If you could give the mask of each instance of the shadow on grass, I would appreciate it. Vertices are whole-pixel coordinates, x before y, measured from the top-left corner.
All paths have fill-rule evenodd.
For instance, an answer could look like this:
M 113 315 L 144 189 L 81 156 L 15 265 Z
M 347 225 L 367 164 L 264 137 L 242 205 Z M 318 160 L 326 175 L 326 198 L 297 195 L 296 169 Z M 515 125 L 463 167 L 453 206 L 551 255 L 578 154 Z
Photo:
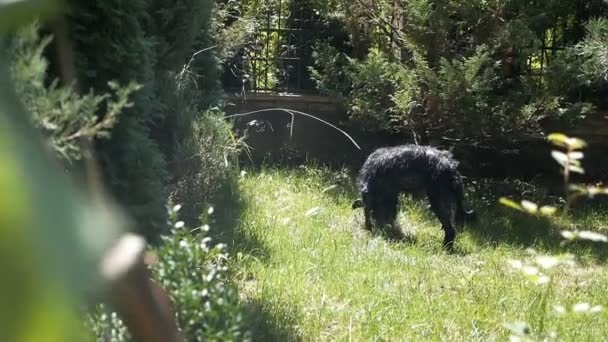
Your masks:
M 279 308 L 275 305 L 256 300 L 252 300 L 242 304 L 245 323 L 248 327 L 251 333 L 252 341 L 297 341 L 301 340 L 297 330 L 297 322 L 294 311 L 288 310 L 286 305 L 280 306 Z
M 239 181 L 236 177 L 224 180 L 214 198 L 215 211 L 208 219 L 211 229 L 210 234 L 216 242 L 223 243 L 227 245 L 231 254 L 243 253 L 262 260 L 268 258 L 268 250 L 262 241 L 256 236 L 244 230 L 242 225 L 243 215 L 250 205 L 241 192 Z
M 229 253 L 234 256 L 240 253 L 263 261 L 269 257 L 269 252 L 263 241 L 243 228 L 244 213 L 249 209 L 249 202 L 241 191 L 237 177 L 226 180 L 220 187 L 214 198 L 215 209 L 213 215 L 207 218 L 211 227 L 210 233 L 215 242 L 225 243 L 229 248 Z M 240 302 L 240 309 L 243 316 L 243 324 L 250 332 L 252 341 L 290 341 L 299 340 L 297 333 L 295 315 L 294 311 L 288 311 L 288 305 L 275 305 L 255 299 Z
M 581 241 L 565 245 L 560 232 L 564 227 L 546 218 L 534 217 L 496 204 L 485 209 L 480 210 L 476 221 L 467 224 L 464 228 L 478 244 L 495 246 L 506 244 L 524 249 L 531 248 L 548 253 L 572 253 L 578 255 L 587 255 L 597 262 L 605 262 L 608 258 L 608 248 L 603 244 Z

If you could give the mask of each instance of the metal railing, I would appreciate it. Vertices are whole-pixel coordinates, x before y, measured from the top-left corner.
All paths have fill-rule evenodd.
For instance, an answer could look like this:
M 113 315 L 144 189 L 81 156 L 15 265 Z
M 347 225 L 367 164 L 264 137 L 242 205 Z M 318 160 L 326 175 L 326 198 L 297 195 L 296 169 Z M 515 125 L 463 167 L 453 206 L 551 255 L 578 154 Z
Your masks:
M 315 92 L 314 86 L 310 80 L 308 68 L 313 42 L 310 34 L 310 27 L 314 20 L 310 7 L 306 5 L 306 1 L 267 0 L 263 10 L 257 18 L 258 26 L 250 43 L 245 46 L 226 66 L 223 80 L 225 89 L 239 92 L 256 93 L 278 93 L 282 92 L 299 93 L 306 93 Z

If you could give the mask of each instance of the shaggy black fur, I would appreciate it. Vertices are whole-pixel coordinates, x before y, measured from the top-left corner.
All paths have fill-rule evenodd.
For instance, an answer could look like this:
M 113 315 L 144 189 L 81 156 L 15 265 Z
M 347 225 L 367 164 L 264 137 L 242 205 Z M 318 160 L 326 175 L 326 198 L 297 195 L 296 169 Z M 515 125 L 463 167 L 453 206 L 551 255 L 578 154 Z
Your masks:
M 365 212 L 365 227 L 371 231 L 373 218 L 376 224 L 382 227 L 387 224 L 393 224 L 397 215 L 399 193 L 415 193 L 426 192 L 432 210 L 439 220 L 445 233 L 444 246 L 448 248 L 452 248 L 456 233 L 454 226 L 461 228 L 466 220 L 474 218 L 474 211 L 465 211 L 463 205 L 464 191 L 461 174 L 457 171 L 458 163 L 449 152 L 426 146 L 406 145 L 392 147 L 380 148 L 370 154 L 360 170 L 357 183 L 362 198 L 353 202 L 353 208 L 363 207 Z M 455 225 L 452 224 L 453 217 Z

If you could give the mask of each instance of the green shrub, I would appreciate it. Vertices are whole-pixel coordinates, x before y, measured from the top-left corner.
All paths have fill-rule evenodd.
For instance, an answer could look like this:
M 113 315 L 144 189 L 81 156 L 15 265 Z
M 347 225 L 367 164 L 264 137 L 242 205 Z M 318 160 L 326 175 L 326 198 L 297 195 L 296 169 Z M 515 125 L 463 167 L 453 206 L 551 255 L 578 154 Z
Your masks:
M 142 89 L 135 94 L 132 99 L 134 105 L 122 113 L 121 118 L 113 128 L 111 139 L 97 142 L 96 147 L 104 177 L 112 193 L 134 218 L 138 226 L 138 231 L 150 239 L 155 239 L 165 226 L 166 219 L 165 202 L 167 195 L 166 181 L 168 177 L 166 161 L 151 131 L 158 119 L 159 113 L 155 109 L 158 105 L 159 99 L 154 93 L 154 67 L 157 56 L 153 47 L 154 40 L 146 34 L 143 23 L 146 16 L 146 1 L 140 0 L 126 2 L 113 0 L 102 2 L 89 2 L 69 1 L 70 13 L 67 19 L 81 89 L 100 91 L 104 90 L 109 79 L 124 82 L 134 81 L 142 85 Z
M 572 47 L 582 36 L 577 33 L 594 10 L 605 11 L 607 6 L 598 4 L 583 8 L 573 2 L 560 3 L 558 7 L 552 2 L 539 3 L 470 1 L 466 2 L 437 2 L 422 0 L 397 4 L 389 1 L 379 1 L 365 5 L 339 1 L 340 6 L 324 10 L 325 22 L 342 17 L 341 23 L 350 34 L 350 42 L 358 59 L 350 59 L 333 46 L 323 43 L 317 47 L 312 74 L 318 89 L 326 94 L 338 93 L 349 110 L 351 121 L 367 131 L 396 131 L 420 138 L 419 143 L 437 143 L 443 140 L 495 143 L 523 136 L 536 136 L 542 133 L 541 126 L 544 119 L 558 119 L 571 123 L 596 110 L 590 102 L 601 102 L 597 92 L 579 87 L 587 82 L 596 84 L 603 76 L 605 57 L 605 20 L 594 20 L 588 24 L 588 37 L 572 51 Z M 564 49 L 542 51 L 543 47 Z M 584 59 L 581 73 L 579 56 Z
M 230 178 L 235 176 L 236 164 L 236 157 L 238 153 L 240 144 L 232 135 L 230 126 L 223 117 L 223 113 L 216 109 L 212 109 L 198 115 L 192 125 L 192 131 L 177 148 L 176 180 L 170 196 L 173 203 L 183 203 L 182 218 L 190 225 L 196 225 L 200 214 L 204 206 L 209 205 L 217 193 L 222 191 L 222 187 Z
M 607 243 L 608 239 L 606 235 L 594 231 L 581 230 L 577 223 L 565 228 L 559 218 L 566 218 L 574 201 L 583 197 L 593 197 L 599 195 L 608 195 L 608 188 L 593 186 L 584 186 L 571 184 L 571 176 L 575 173 L 584 174 L 581 161 L 584 155 L 581 151 L 586 145 L 585 141 L 558 133 L 548 135 L 548 140 L 558 148 L 550 153 L 562 169 L 564 188 L 565 203 L 561 210 L 560 217 L 556 216 L 559 208 L 549 205 L 540 206 L 528 200 L 523 200 L 519 203 L 503 197 L 499 200 L 502 204 L 530 215 L 551 219 L 555 223 L 562 226 L 561 236 L 565 239 L 564 244 L 580 240 Z M 528 280 L 540 287 L 538 299 L 531 306 L 532 310 L 530 315 L 531 327 L 525 322 L 517 322 L 505 325 L 512 333 L 512 339 L 523 340 L 552 338 L 551 333 L 545 329 L 552 301 L 556 300 L 560 290 L 557 286 L 555 281 L 563 265 L 576 266 L 575 256 L 570 254 L 555 255 L 538 255 L 532 249 L 531 253 L 532 261 L 510 260 L 510 265 L 516 269 L 521 270 Z M 558 304 L 552 306 L 557 313 L 562 315 L 593 314 L 601 312 L 604 308 L 600 305 L 585 303 L 576 303 L 570 309 Z
M 342 96 L 350 91 L 352 87 L 352 72 L 349 68 L 350 62 L 349 58 L 345 54 L 341 53 L 334 47 L 325 42 L 319 42 L 315 47 L 312 56 L 314 65 L 309 67 L 310 74 L 312 79 L 315 83 L 317 89 L 323 94 L 335 96 Z
M 586 27 L 588 32 L 584 40 L 576 45 L 575 49 L 580 56 L 584 58 L 581 68 L 581 75 L 588 83 L 601 81 L 606 82 L 608 79 L 608 48 L 606 44 L 608 41 L 608 19 L 604 18 L 598 18 L 589 21 Z
M 52 37 L 41 38 L 39 32 L 39 26 L 36 22 L 17 31 L 8 44 L 8 52 L 11 63 L 11 73 L 18 95 L 32 117 L 33 124 L 41 131 L 48 141 L 51 148 L 56 152 L 58 156 L 68 161 L 80 159 L 81 155 L 79 140 L 83 138 L 109 138 L 111 129 L 115 124 L 120 112 L 132 105 L 128 100 L 129 95 L 140 87 L 132 83 L 125 88 L 121 88 L 114 82 L 109 82 L 109 89 L 113 92 L 100 95 L 95 95 L 92 91 L 87 94 L 81 95 L 77 94 L 72 87 L 58 85 L 57 81 L 53 81 L 50 85 L 46 85 L 48 64 L 43 55 L 43 51 L 51 41 Z M 99 117 L 100 111 L 104 115 Z
M 182 221 L 177 221 L 177 214 L 182 206 L 176 206 L 169 211 L 171 226 L 171 233 L 162 237 L 160 245 L 153 249 L 159 261 L 151 267 L 155 277 L 163 288 L 167 290 L 175 305 L 176 319 L 187 341 L 226 341 L 245 340 L 249 338 L 249 333 L 242 323 L 243 316 L 236 289 L 228 281 L 228 255 L 223 244 L 213 244 L 207 234 L 210 228 L 207 224 L 191 231 Z M 98 340 L 125 341 L 130 339 L 122 321 L 105 306 L 98 306 L 90 313 L 86 324 Z

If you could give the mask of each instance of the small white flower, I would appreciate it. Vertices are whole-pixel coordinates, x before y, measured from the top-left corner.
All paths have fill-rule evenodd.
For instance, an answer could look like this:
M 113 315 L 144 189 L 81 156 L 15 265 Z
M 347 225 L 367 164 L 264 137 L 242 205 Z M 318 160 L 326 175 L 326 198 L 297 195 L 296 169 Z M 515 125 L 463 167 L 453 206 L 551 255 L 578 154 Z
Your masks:
M 210 206 L 212 207 L 209 207 L 208 211 L 208 215 L 212 215 L 214 212 L 214 207 Z
M 598 242 L 608 242 L 608 237 L 602 234 L 590 231 L 581 231 L 577 234 L 580 239 L 581 239 L 593 241 Z
M 182 239 L 179 244 L 180 247 L 183 248 L 187 248 L 189 245 L 187 241 Z
M 576 234 L 571 231 L 567 231 L 565 230 L 561 232 L 561 234 L 565 239 L 570 240 L 574 240 L 576 238 Z
M 588 303 L 578 303 L 574 305 L 573 306 L 573 312 L 580 313 L 584 313 L 589 312 L 590 308 L 591 310 L 591 305 Z
M 549 282 L 550 280 L 550 278 L 548 276 L 544 275 L 540 275 L 536 280 L 536 284 L 539 285 L 545 284 Z
M 172 212 L 178 212 L 182 207 L 182 205 L 178 204 L 174 206 L 172 210 L 174 211 Z
M 210 230 L 210 226 L 206 224 L 202 226 L 201 229 L 202 231 L 207 232 Z
M 558 314 L 562 314 L 566 313 L 566 310 L 564 306 L 560 305 L 554 305 L 554 309 Z
M 179 221 L 175 223 L 174 227 L 178 229 L 182 228 L 183 226 L 184 228 L 185 223 L 183 221 Z
M 539 270 L 537 267 L 525 265 L 522 269 L 523 273 L 528 276 L 531 276 L 539 274 Z
M 544 269 L 549 269 L 554 267 L 560 264 L 560 259 L 556 257 L 548 256 L 537 256 L 536 259 L 536 263 L 541 267 Z
M 516 269 L 522 269 L 523 267 L 523 263 L 519 260 L 510 260 L 508 261 L 510 265 L 510 266 Z
M 603 307 L 600 305 L 595 305 L 597 306 L 593 306 L 589 311 L 591 313 L 598 313 L 602 311 L 603 311 Z

